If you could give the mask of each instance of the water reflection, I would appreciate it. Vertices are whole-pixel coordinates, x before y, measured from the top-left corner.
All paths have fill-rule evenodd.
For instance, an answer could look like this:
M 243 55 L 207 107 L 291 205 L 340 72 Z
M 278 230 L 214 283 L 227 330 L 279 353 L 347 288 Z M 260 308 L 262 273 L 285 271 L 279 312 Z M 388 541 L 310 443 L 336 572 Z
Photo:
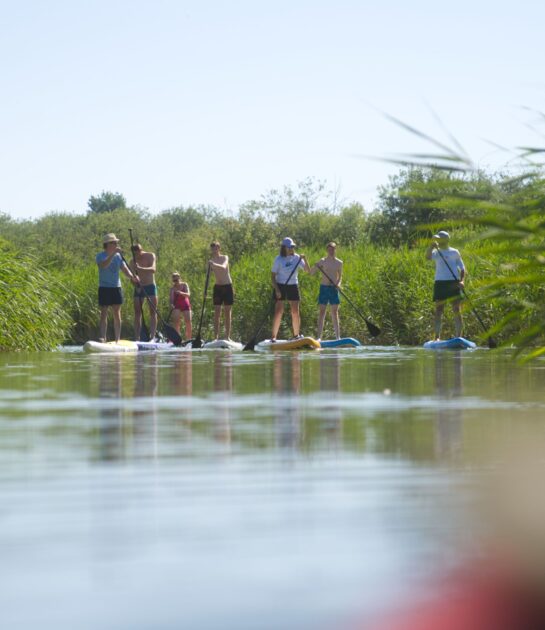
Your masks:
M 324 360 L 320 361 L 320 393 L 327 393 L 327 397 L 324 401 L 322 409 L 324 419 L 322 426 L 326 433 L 328 444 L 332 448 L 337 449 L 342 440 L 343 430 L 343 416 L 340 404 L 341 390 L 341 368 L 340 361 L 338 356 L 331 356 Z
M 119 355 L 110 357 L 105 361 L 98 361 L 98 392 L 101 403 L 99 407 L 99 448 L 98 459 L 104 461 L 113 461 L 119 459 L 122 448 L 123 424 L 123 413 L 118 401 L 122 396 L 122 364 L 128 357 Z
M 294 449 L 298 447 L 301 439 L 302 430 L 301 407 L 301 401 L 299 396 L 301 389 L 301 360 L 298 352 L 293 355 L 285 354 L 274 354 L 273 375 L 274 390 L 277 396 L 274 408 L 275 414 L 276 442 L 281 448 Z
M 451 354 L 440 352 L 436 352 L 434 357 L 435 387 L 438 404 L 435 426 L 435 455 L 439 458 L 450 457 L 458 455 L 462 448 L 463 422 L 463 412 L 460 406 L 452 403 L 463 397 L 463 390 L 462 351 L 455 351 Z
M 213 361 L 213 390 L 216 393 L 212 423 L 212 433 L 215 440 L 228 446 L 231 441 L 231 400 L 233 389 L 233 360 L 232 353 L 220 353 L 215 354 Z

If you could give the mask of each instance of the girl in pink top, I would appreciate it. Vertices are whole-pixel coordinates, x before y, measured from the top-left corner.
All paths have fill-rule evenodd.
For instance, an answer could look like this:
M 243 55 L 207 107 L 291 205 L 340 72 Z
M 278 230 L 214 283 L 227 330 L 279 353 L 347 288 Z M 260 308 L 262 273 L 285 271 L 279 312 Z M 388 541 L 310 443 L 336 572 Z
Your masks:
M 181 281 L 179 272 L 172 272 L 172 280 L 173 284 L 170 290 L 170 303 L 173 310 L 172 313 L 173 325 L 177 332 L 181 335 L 181 320 L 183 315 L 185 325 L 185 339 L 191 339 L 192 333 L 192 313 L 190 301 L 190 292 L 188 284 Z

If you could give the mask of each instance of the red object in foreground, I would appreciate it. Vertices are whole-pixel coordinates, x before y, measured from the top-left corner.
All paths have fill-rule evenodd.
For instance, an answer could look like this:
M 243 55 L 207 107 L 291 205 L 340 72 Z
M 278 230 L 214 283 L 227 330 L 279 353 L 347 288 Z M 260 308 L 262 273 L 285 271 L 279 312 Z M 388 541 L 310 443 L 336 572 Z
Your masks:
M 545 630 L 545 599 L 542 593 L 538 594 L 509 579 L 489 574 L 477 574 L 468 572 L 449 581 L 445 587 L 440 589 L 431 602 L 427 602 L 386 619 L 382 623 L 360 626 L 358 630 Z

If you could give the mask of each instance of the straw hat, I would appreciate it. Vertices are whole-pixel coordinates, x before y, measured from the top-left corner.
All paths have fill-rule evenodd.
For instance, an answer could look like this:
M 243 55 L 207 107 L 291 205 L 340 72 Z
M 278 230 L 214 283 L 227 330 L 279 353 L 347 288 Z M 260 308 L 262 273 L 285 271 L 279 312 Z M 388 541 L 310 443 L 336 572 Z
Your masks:
M 104 235 L 103 240 L 103 244 L 108 244 L 106 243 L 114 242 L 118 243 L 120 241 L 119 240 L 114 233 L 108 233 Z

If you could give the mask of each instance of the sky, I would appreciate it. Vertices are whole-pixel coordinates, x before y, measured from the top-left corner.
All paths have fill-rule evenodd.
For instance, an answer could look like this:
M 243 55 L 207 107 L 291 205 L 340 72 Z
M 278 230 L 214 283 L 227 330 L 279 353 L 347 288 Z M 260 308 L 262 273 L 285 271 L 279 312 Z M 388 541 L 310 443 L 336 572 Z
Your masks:
M 51 211 L 86 212 L 88 198 L 105 190 L 122 192 L 130 203 L 156 212 L 179 205 L 212 204 L 231 214 L 244 202 L 309 177 L 322 180 L 343 199 L 360 201 L 369 212 L 375 205 L 377 187 L 399 168 L 377 158 L 431 149 L 382 115 L 388 113 L 443 140 L 447 137 L 443 127 L 456 137 L 479 166 L 498 170 L 511 157 L 492 143 L 510 148 L 525 144 L 545 144 L 535 127 L 543 108 L 545 45 L 542 30 L 545 19 L 545 5 L 527 0 L 517 2 L 462 0 L 455 3 L 349 0 L 212 1 L 156 0 L 0 0 L 0 210 L 18 218 L 36 217 Z

